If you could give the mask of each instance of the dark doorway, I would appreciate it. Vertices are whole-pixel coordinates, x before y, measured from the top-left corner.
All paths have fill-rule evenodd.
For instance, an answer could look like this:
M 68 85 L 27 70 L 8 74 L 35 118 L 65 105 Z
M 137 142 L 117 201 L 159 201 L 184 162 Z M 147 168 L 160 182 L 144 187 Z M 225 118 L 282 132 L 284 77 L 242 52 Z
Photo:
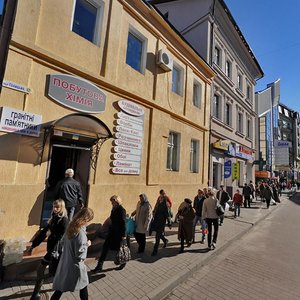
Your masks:
M 91 158 L 91 147 L 85 147 L 74 145 L 57 144 L 53 144 L 52 146 L 49 172 L 46 181 L 46 190 L 43 205 L 41 221 L 41 227 L 44 227 L 48 220 L 51 214 L 52 208 L 52 203 L 55 199 L 55 188 L 57 183 L 64 178 L 64 173 L 67 168 L 72 168 L 74 171 L 74 179 L 78 181 L 81 185 L 84 201 L 87 206 L 89 186 L 90 158 Z

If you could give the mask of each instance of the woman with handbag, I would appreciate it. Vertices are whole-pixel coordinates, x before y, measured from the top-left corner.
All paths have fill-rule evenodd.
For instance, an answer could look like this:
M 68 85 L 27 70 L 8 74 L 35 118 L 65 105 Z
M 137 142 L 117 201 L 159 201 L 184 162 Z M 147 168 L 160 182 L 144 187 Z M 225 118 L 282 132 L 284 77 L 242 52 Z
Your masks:
M 204 200 L 202 212 L 202 219 L 205 219 L 206 222 L 208 227 L 208 235 L 207 239 L 208 243 L 208 248 L 209 250 L 213 250 L 216 248 L 216 244 L 218 235 L 219 221 L 219 217 L 216 211 L 218 205 L 220 205 L 216 197 L 215 196 L 215 192 L 211 190 L 208 190 L 208 198 Z M 214 227 L 213 240 L 212 237 L 212 225 Z
M 50 300 L 59 300 L 63 292 L 79 290 L 81 300 L 88 300 L 88 291 L 87 287 L 89 283 L 87 271 L 84 261 L 87 255 L 87 250 L 91 243 L 87 238 L 86 229 L 87 224 L 93 219 L 94 215 L 93 211 L 89 208 L 84 207 L 73 218 L 68 227 L 63 242 L 64 242 L 64 246 L 60 261 L 53 282 L 53 288 L 55 291 Z
M 42 229 L 32 242 L 31 248 L 30 246 L 28 250 L 30 253 L 34 247 L 38 246 L 46 239 L 48 231 L 50 234 L 47 240 L 47 253 L 43 258 L 37 270 L 37 277 L 36 282 L 33 293 L 30 300 L 40 299 L 40 290 L 42 286 L 44 278 L 44 273 L 46 268 L 50 262 L 52 253 L 63 236 L 67 227 L 68 222 L 67 213 L 64 200 L 58 199 L 53 202 L 53 207 L 51 216 L 46 227 Z
M 146 232 L 148 231 L 150 222 L 152 217 L 152 209 L 147 196 L 146 194 L 140 194 L 139 197 L 140 199 L 137 204 L 136 209 L 131 215 L 131 216 L 135 216 L 135 220 L 136 226 L 134 234 L 136 240 L 139 246 L 138 249 L 138 253 L 143 253 L 145 249 L 146 243 Z
M 109 250 L 119 251 L 122 244 L 125 239 L 126 241 L 126 210 L 123 208 L 122 203 L 120 196 L 114 195 L 110 199 L 112 206 L 111 214 L 110 217 L 111 221 L 111 225 L 107 236 L 103 245 L 101 256 L 98 260 L 96 267 L 91 272 L 100 272 L 103 268 L 103 264 L 105 260 Z M 125 267 L 126 263 L 122 263 L 118 269 L 120 270 Z

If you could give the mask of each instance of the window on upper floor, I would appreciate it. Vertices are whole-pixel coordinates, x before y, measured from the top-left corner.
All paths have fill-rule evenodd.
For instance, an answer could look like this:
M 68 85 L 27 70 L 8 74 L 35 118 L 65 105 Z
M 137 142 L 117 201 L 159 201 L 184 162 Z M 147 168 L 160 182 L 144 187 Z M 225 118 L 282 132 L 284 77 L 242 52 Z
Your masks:
M 241 112 L 239 112 L 237 116 L 237 130 L 238 132 L 243 133 L 243 113 Z
M 214 52 L 214 63 L 218 65 L 220 68 L 221 66 L 221 50 L 217 47 L 215 47 Z
M 190 149 L 190 172 L 194 173 L 198 173 L 199 171 L 199 141 L 194 139 L 191 140 Z
M 250 118 L 248 118 L 247 121 L 247 138 L 251 139 L 252 137 L 252 122 Z
M 202 89 L 202 85 L 198 82 L 195 80 L 194 79 L 193 90 L 193 105 L 199 108 L 201 107 L 201 101 Z
M 232 112 L 232 106 L 231 104 L 227 102 L 225 105 L 225 123 L 230 126 L 231 126 L 231 122 L 232 116 L 231 118 Z
M 127 45 L 126 60 L 126 64 L 127 64 L 137 71 L 143 74 L 145 70 L 146 60 L 147 39 L 141 34 L 136 30 L 134 28 L 130 28 L 128 34 Z
M 246 96 L 247 99 L 251 100 L 252 98 L 252 90 L 250 85 L 247 85 Z
M 73 18 L 72 31 L 76 33 L 82 37 L 99 46 L 100 44 L 100 39 L 102 23 L 104 7 L 104 2 L 101 0 L 76 0 L 75 2 L 74 13 Z
M 242 91 L 243 89 L 243 78 L 241 74 L 238 74 L 237 79 L 237 85 L 238 89 Z
M 175 132 L 170 131 L 168 139 L 167 154 L 167 167 L 166 165 L 167 170 L 174 171 L 179 171 L 180 148 L 180 134 Z
M 231 80 L 232 76 L 232 63 L 228 60 L 227 59 L 225 66 L 225 72 L 226 76 L 230 78 Z
M 220 96 L 215 94 L 213 98 L 213 116 L 216 118 L 220 119 L 220 109 L 221 103 L 220 103 L 221 101 Z
M 183 90 L 183 70 L 180 66 L 175 63 L 173 64 L 172 77 L 172 92 L 176 93 L 177 94 L 182 96 Z

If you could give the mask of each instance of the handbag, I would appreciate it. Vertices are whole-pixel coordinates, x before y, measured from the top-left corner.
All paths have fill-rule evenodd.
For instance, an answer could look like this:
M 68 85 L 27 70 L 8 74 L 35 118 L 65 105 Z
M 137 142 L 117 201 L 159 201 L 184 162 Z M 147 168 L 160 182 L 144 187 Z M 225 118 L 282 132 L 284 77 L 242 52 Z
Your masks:
M 224 209 L 219 203 L 216 208 L 216 212 L 218 216 L 220 216 L 224 215 Z
M 126 219 L 126 231 L 127 235 L 133 235 L 135 231 L 136 227 L 136 223 L 134 219 L 131 217 L 130 217 Z
M 114 263 L 117 265 L 122 265 L 129 261 L 131 258 L 131 254 L 126 242 L 122 244 L 119 250 L 116 255 Z
M 62 242 L 60 239 L 55 246 L 51 254 L 51 255 L 49 263 L 49 274 L 53 276 L 55 275 L 59 262 L 62 252 Z

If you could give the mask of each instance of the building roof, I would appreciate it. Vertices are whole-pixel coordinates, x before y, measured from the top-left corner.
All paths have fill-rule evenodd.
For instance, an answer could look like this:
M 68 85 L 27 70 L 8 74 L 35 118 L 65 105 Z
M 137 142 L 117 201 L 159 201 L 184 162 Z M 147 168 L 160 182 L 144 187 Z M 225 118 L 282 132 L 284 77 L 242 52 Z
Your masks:
M 231 13 L 224 0 L 218 0 L 224 9 L 229 19 L 232 23 L 241 40 L 245 46 L 249 53 L 251 57 L 257 66 L 258 69 L 261 74 L 261 77 L 257 78 L 258 79 L 262 78 L 264 75 L 264 73 L 262 69 L 251 48 L 247 42 L 245 38 Z M 179 1 L 177 0 L 149 0 L 148 2 L 154 5 L 156 4 L 160 4 L 170 2 Z

